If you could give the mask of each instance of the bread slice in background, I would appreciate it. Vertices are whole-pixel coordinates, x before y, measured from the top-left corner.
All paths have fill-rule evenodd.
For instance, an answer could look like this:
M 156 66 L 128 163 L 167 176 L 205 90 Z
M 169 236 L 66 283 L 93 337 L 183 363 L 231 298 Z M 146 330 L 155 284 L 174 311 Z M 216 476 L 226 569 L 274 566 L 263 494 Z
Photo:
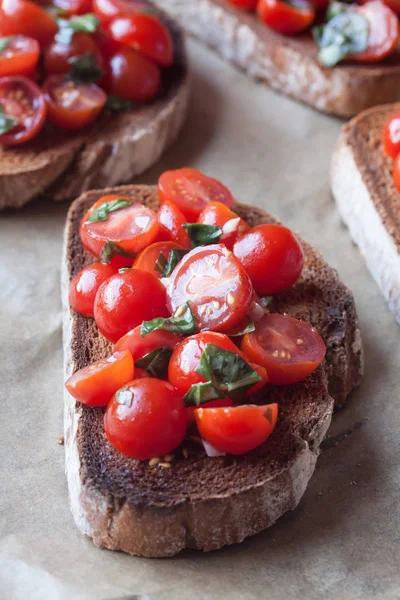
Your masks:
M 176 18 L 187 31 L 216 50 L 222 57 L 243 69 L 252 77 L 268 84 L 274 89 L 284 93 L 319 110 L 344 117 L 350 117 L 369 107 L 379 104 L 400 100 L 400 87 L 398 83 L 400 75 L 400 52 L 396 51 L 392 56 L 375 65 L 343 64 L 331 69 L 324 69 L 317 60 L 318 47 L 309 33 L 293 36 L 284 36 L 275 32 L 266 26 L 253 14 L 246 13 L 230 4 L 225 0 L 155 0 L 155 3 Z
M 106 113 L 90 127 L 73 133 L 62 132 L 48 126 L 30 143 L 14 148 L 0 147 L 0 210 L 6 207 L 20 207 L 38 195 L 45 195 L 56 201 L 71 200 L 91 188 L 117 184 L 130 181 L 155 163 L 176 138 L 183 124 L 188 106 L 190 82 L 184 38 L 180 29 L 172 19 L 161 12 L 160 15 L 170 30 L 174 41 L 174 65 L 163 73 L 163 88 L 160 96 L 148 104 L 119 113 Z
M 386 120 L 396 111 L 400 110 L 400 104 L 376 107 L 364 112 L 347 124 L 341 134 L 331 163 L 331 189 L 344 222 L 348 227 L 351 235 L 366 260 L 369 269 L 397 320 L 400 324 L 400 195 L 394 186 L 392 173 L 394 161 L 383 152 L 383 131 Z
M 306 265 L 300 281 L 290 290 L 276 296 L 271 306 L 272 311 L 285 312 L 310 322 L 318 328 L 327 345 L 327 360 L 315 373 L 300 384 L 260 392 L 256 399 L 259 403 L 279 402 L 280 418 L 273 434 L 266 444 L 246 456 L 207 458 L 200 447 L 188 443 L 189 457 L 185 458 L 178 450 L 172 468 L 150 467 L 148 461 L 138 461 L 124 456 L 111 447 L 103 433 L 103 410 L 80 405 L 65 391 L 65 431 L 66 469 L 72 511 L 79 530 L 91 537 L 96 545 L 149 557 L 173 556 L 185 548 L 212 550 L 237 542 L 270 526 L 283 514 L 297 506 L 314 471 L 320 444 L 330 423 L 335 400 L 340 407 L 352 389 L 359 384 L 363 366 L 362 346 L 353 296 L 319 254 L 304 242 Z M 75 273 L 94 260 L 83 249 L 79 236 L 79 224 L 86 210 L 102 195 L 115 193 L 154 208 L 158 207 L 157 188 L 146 186 L 127 186 L 87 192 L 70 207 L 66 225 L 62 283 L 63 293 L 65 377 L 95 360 L 105 357 L 113 348 L 98 331 L 93 319 L 87 318 L 70 309 L 68 302 L 69 283 Z M 277 221 L 260 209 L 237 203 L 233 209 L 252 225 Z

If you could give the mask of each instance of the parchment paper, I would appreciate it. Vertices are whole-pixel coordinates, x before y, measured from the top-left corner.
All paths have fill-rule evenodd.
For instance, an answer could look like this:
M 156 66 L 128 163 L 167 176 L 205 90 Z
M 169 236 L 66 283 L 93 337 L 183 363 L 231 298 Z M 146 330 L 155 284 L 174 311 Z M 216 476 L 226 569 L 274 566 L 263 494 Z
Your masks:
M 399 432 L 400 331 L 338 216 L 328 186 L 329 161 L 342 122 L 310 110 L 251 81 L 192 41 L 190 47 L 195 76 L 191 110 L 179 142 L 142 181 L 153 183 L 162 169 L 193 165 L 223 180 L 241 200 L 265 207 L 319 248 L 355 293 L 366 352 L 366 374 L 362 386 L 351 398 L 346 408 L 336 415 L 328 435 L 340 437 L 322 453 L 311 483 L 298 509 L 280 520 L 273 528 L 241 544 L 212 553 L 184 552 L 175 559 L 149 560 L 98 549 L 77 532 L 69 509 L 64 471 L 64 450 L 56 441 L 62 434 L 62 386 L 61 311 L 59 287 L 63 224 L 68 206 L 38 201 L 17 212 L 11 211 L 0 215 L 1 248 L 0 272 L 1 408 L 0 455 L 0 598 L 20 600 L 218 599 L 321 600 L 400 599 Z

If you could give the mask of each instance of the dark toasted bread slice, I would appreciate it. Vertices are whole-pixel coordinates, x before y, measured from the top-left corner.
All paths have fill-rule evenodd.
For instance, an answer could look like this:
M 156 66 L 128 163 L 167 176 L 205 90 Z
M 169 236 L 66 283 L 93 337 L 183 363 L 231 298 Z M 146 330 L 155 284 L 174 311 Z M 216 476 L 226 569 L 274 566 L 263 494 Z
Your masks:
M 186 30 L 216 50 L 221 56 L 245 70 L 248 74 L 256 79 L 267 83 L 274 89 L 284 93 L 319 110 L 345 117 L 350 117 L 369 107 L 379 104 L 400 100 L 400 90 L 398 83 L 400 72 L 400 52 L 396 51 L 392 56 L 375 65 L 343 64 L 331 69 L 324 69 L 317 60 L 318 49 L 310 33 L 294 36 L 283 36 L 266 27 L 254 14 L 249 14 L 233 6 L 225 0 L 154 0 L 157 4 L 176 18 Z
M 332 161 L 331 172 L 331 183 L 332 191 L 342 217 L 349 229 L 351 236 L 360 249 L 372 274 L 396 319 L 400 323 L 400 195 L 394 186 L 392 173 L 393 161 L 383 152 L 383 131 L 386 120 L 396 111 L 400 111 L 400 103 L 368 109 L 343 127 Z
M 189 95 L 189 74 L 183 34 L 174 21 L 161 12 L 160 14 L 172 33 L 175 49 L 174 66 L 165 71 L 162 91 L 159 97 L 149 104 L 122 112 L 105 114 L 89 128 L 72 133 L 57 131 L 48 126 L 30 143 L 14 148 L 0 148 L 0 208 L 21 206 L 38 195 L 46 195 L 56 201 L 71 200 L 90 188 L 117 184 L 131 181 L 158 160 L 163 152 L 177 137 L 185 118 Z
M 336 272 L 326 264 L 319 253 L 303 242 L 306 264 L 301 280 L 291 289 L 275 297 L 271 311 L 285 312 L 310 322 L 319 329 L 328 347 L 327 362 L 303 383 L 261 392 L 255 402 L 280 402 L 280 418 L 274 433 L 265 445 L 246 456 L 209 458 L 197 446 L 184 443 L 190 453 L 188 459 L 178 450 L 172 468 L 150 467 L 147 461 L 142 462 L 125 457 L 110 446 L 104 435 L 102 411 L 77 404 L 69 394 L 65 393 L 65 427 L 66 467 L 73 515 L 80 531 L 92 537 L 95 544 L 144 556 L 172 556 L 185 547 L 207 551 L 240 541 L 272 525 L 283 513 L 296 507 L 314 470 L 320 443 L 330 423 L 335 397 L 338 406 L 342 405 L 350 391 L 359 383 L 362 372 L 362 347 L 353 295 L 339 280 Z M 113 189 L 90 191 L 74 202 L 70 209 L 66 225 L 63 276 L 65 376 L 110 353 L 111 346 L 99 333 L 93 320 L 82 316 L 68 307 L 68 288 L 72 275 L 93 260 L 83 249 L 79 236 L 79 223 L 88 207 L 105 193 L 117 193 L 155 208 L 158 204 L 156 187 L 126 186 Z M 237 203 L 233 208 L 251 225 L 277 221 L 261 209 Z

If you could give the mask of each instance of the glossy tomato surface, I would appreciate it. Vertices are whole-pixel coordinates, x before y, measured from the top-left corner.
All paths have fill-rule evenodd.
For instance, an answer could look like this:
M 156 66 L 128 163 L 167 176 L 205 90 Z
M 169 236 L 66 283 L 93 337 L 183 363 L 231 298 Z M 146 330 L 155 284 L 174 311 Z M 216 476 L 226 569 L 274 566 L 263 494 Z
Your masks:
M 286 2 L 283 0 L 258 0 L 257 11 L 260 18 L 263 22 L 271 28 L 279 33 L 287 35 L 292 35 L 303 31 L 310 27 L 315 18 L 315 9 L 312 4 L 304 0 L 297 0 L 294 2 Z
M 114 242 L 129 252 L 139 252 L 154 241 L 158 232 L 158 223 L 156 214 L 150 209 L 141 204 L 134 203 L 118 195 L 107 195 L 99 199 L 88 211 L 81 222 L 80 235 L 84 247 L 95 256 L 99 255 L 106 241 Z M 120 199 L 131 203 L 123 208 L 109 212 L 106 219 L 93 221 L 95 212 L 104 205 Z
M 37 40 L 21 35 L 17 35 L 10 38 L 9 42 L 0 53 L 0 77 L 14 75 L 25 75 L 35 69 L 40 53 L 40 46 Z
M 248 405 L 224 408 L 199 408 L 194 410 L 197 426 L 201 437 L 221 452 L 225 452 L 234 455 L 241 455 L 251 451 L 265 442 L 274 430 L 278 416 L 278 404 L 270 404 L 262 406 Z
M 389 156 L 394 159 L 400 152 L 400 111 L 398 111 L 390 117 L 386 123 L 384 128 L 383 143 L 385 153 Z
M 202 224 L 213 225 L 221 227 L 223 232 L 219 242 L 223 244 L 231 251 L 235 242 L 246 233 L 250 230 L 249 225 L 235 213 L 225 205 L 219 202 L 208 203 L 199 216 L 197 222 Z
M 114 347 L 114 351 L 118 351 L 129 350 L 131 353 L 135 362 L 141 359 L 147 354 L 152 352 L 160 348 L 167 348 L 173 350 L 181 343 L 183 339 L 180 335 L 161 330 L 157 330 L 149 333 L 145 336 L 141 337 L 140 332 L 141 326 L 139 325 L 120 339 Z
M 181 248 L 188 249 L 192 248 L 192 243 L 186 230 L 183 226 L 187 221 L 184 215 L 174 203 L 165 200 L 158 213 L 159 230 L 158 237 L 159 240 L 176 242 Z
M 358 62 L 378 62 L 393 52 L 396 46 L 399 36 L 399 24 L 397 16 L 388 6 L 379 1 L 373 1 L 356 8 L 357 12 L 366 18 L 369 24 L 369 31 L 368 48 L 363 52 L 351 56 L 351 59 Z
M 0 106 L 6 116 L 15 119 L 15 126 L 0 136 L 0 144 L 10 146 L 14 146 L 25 143 L 38 135 L 44 124 L 46 116 L 46 104 L 40 90 L 37 85 L 26 77 L 20 76 L 12 76 L 0 78 Z
M 2 0 L 0 4 L 0 36 L 24 35 L 36 39 L 40 44 L 45 45 L 51 42 L 58 29 L 56 22 L 43 9 L 33 2 L 26 0 Z
M 189 302 L 198 329 L 226 332 L 238 325 L 245 318 L 252 302 L 253 290 L 250 280 L 241 264 L 230 251 L 220 244 L 196 248 L 184 256 L 172 273 L 167 290 L 167 298 L 168 306 L 172 314 L 180 307 Z
M 178 245 L 173 242 L 168 241 L 166 242 L 157 242 L 147 247 L 139 254 L 134 263 L 134 268 L 150 272 L 157 278 L 160 279 L 163 272 L 156 268 L 161 254 L 167 262 L 171 251 L 174 249 L 178 250 L 181 249 Z
M 82 32 L 78 32 L 73 35 L 70 44 L 62 43 L 56 40 L 44 49 L 43 62 L 46 73 L 50 75 L 70 72 L 71 68 L 71 59 L 85 55 L 90 54 L 99 68 L 103 67 L 103 61 L 101 53 L 92 35 Z
M 317 331 L 307 323 L 286 315 L 274 314 L 269 314 L 256 324 L 255 331 L 244 335 L 241 344 L 242 351 L 248 356 L 250 360 L 266 368 L 270 382 L 274 385 L 285 385 L 299 382 L 303 380 L 313 372 L 321 363 L 325 356 L 326 350 L 325 344 Z
M 154 457 L 161 457 L 174 451 L 182 442 L 185 436 L 187 425 L 187 414 L 182 398 L 176 390 L 167 382 L 152 378 L 142 378 L 130 382 L 114 396 L 106 411 L 104 419 L 105 433 L 111 445 L 124 454 L 137 459 L 144 460 Z
M 113 54 L 109 59 L 105 76 L 102 81 L 103 86 L 109 94 L 115 95 L 121 98 L 137 102 L 146 102 L 150 101 L 156 97 L 160 91 L 162 85 L 160 69 L 158 65 L 132 48 L 128 47 L 122 47 Z
M 95 321 L 101 333 L 110 341 L 115 343 L 123 336 L 146 320 L 151 320 L 157 317 L 170 317 L 166 304 L 165 289 L 161 282 L 148 272 L 131 269 L 121 273 L 117 273 L 101 285 L 96 296 L 94 310 Z
M 97 361 L 90 365 L 81 369 L 72 375 L 67 381 L 65 385 L 68 391 L 75 399 L 84 404 L 91 406 L 106 406 L 109 402 L 116 391 L 132 379 L 134 372 L 134 365 L 132 357 L 128 351 L 114 353 L 106 359 Z
M 393 176 L 394 184 L 397 190 L 400 192 L 400 154 L 398 154 L 394 160 L 393 169 Z
M 92 11 L 92 0 L 53 0 L 54 6 L 61 9 L 66 12 L 68 16 L 75 15 L 81 15 L 93 12 Z
M 113 19 L 119 16 L 123 16 L 129 14 L 134 14 L 148 9 L 148 5 L 147 3 L 134 0 L 93 0 L 92 5 L 93 12 L 94 12 L 104 24 L 108 23 Z
M 97 292 L 100 286 L 110 277 L 116 273 L 116 269 L 109 264 L 95 263 L 86 267 L 74 276 L 70 285 L 69 300 L 71 307 L 86 316 L 93 316 L 94 312 L 94 303 Z
M 188 222 L 195 222 L 202 211 L 209 202 L 217 201 L 231 207 L 233 203 L 233 197 L 230 191 L 220 182 L 205 175 L 196 169 L 187 168 L 183 168 L 178 170 L 164 172 L 160 177 L 158 183 L 158 192 L 161 203 L 168 201 L 173 202 L 185 216 Z
M 285 227 L 279 225 L 265 224 L 252 229 L 235 243 L 233 250 L 234 254 L 243 265 L 252 282 L 255 291 L 260 295 L 268 295 L 278 293 L 292 286 L 298 279 L 302 271 L 304 263 L 304 255 L 300 244 L 292 232 Z

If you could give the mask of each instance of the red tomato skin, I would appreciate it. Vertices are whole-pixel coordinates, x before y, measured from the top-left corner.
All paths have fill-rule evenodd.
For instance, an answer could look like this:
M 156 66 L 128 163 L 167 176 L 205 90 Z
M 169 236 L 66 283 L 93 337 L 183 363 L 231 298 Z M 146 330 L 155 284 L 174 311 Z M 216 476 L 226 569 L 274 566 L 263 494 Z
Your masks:
M 92 5 L 93 12 L 98 16 L 102 23 L 106 24 L 116 17 L 128 14 L 135 14 L 144 10 L 148 9 L 148 5 L 144 2 L 128 0 L 129 1 L 121 0 L 93 0 Z
M 101 83 L 105 90 L 110 94 L 115 95 L 127 100 L 144 103 L 153 100 L 160 92 L 162 85 L 160 68 L 152 61 L 135 50 L 129 47 L 121 47 L 121 49 L 114 53 L 109 59 L 108 65 L 106 67 L 106 73 Z
M 231 193 L 222 183 L 217 180 L 204 175 L 201 171 L 190 168 L 184 168 L 173 171 L 165 171 L 160 177 L 158 181 L 158 191 L 160 202 L 172 201 L 184 215 L 188 222 L 196 222 L 201 212 L 210 201 L 218 201 L 226 205 L 230 208 L 233 203 L 233 197 Z M 189 200 L 186 199 L 190 196 Z
M 92 12 L 92 4 L 91 0 L 53 0 L 53 5 L 67 12 L 67 16 L 88 14 L 88 13 Z
M 109 402 L 115 392 L 132 379 L 134 372 L 134 365 L 132 357 L 128 351 L 115 353 L 106 359 L 98 361 L 78 371 L 71 376 L 65 384 L 66 389 L 77 401 L 90 406 L 106 406 Z M 104 367 L 97 371 L 95 367 L 104 365 Z
M 19 35 L 14 37 L 15 38 L 0 55 L 0 77 L 16 75 L 25 75 L 25 76 L 35 69 L 40 55 L 40 44 L 34 39 Z M 15 45 L 20 46 L 25 46 L 25 51 L 20 53 L 16 53 L 12 56 L 7 56 Z
M 43 56 L 44 66 L 46 73 L 50 75 L 70 72 L 72 66 L 69 59 L 81 56 L 87 54 L 92 54 L 99 68 L 103 68 L 103 59 L 100 51 L 92 35 L 81 32 L 76 32 L 73 36 L 70 44 L 64 44 L 55 40 L 52 44 L 45 48 Z
M 218 226 L 222 228 L 230 222 L 237 221 L 236 226 L 231 232 L 224 231 L 224 232 L 220 239 L 220 243 L 224 244 L 229 250 L 232 250 L 235 242 L 246 233 L 250 230 L 249 225 L 235 213 L 225 205 L 219 202 L 210 202 L 203 210 L 199 216 L 197 222 L 199 223 Z
M 152 378 L 141 378 L 128 383 L 125 387 L 132 392 L 132 405 L 119 404 L 115 395 L 107 408 L 104 418 L 105 433 L 111 445 L 125 455 L 141 460 L 151 459 L 153 457 L 161 457 L 172 452 L 183 442 L 187 427 L 187 414 L 182 398 L 172 386 L 167 382 Z
M 257 0 L 228 0 L 229 3 L 235 6 L 244 10 L 249 11 L 255 10 L 255 9 L 257 5 Z
M 116 270 L 110 265 L 99 263 L 95 263 L 86 267 L 76 274 L 72 280 L 70 287 L 69 298 L 70 306 L 85 316 L 93 316 L 94 312 L 94 303 L 97 292 L 100 286 L 110 277 L 116 273 Z
M 280 225 L 264 224 L 252 229 L 235 243 L 233 250 L 235 256 L 240 260 L 251 280 L 255 291 L 260 295 L 268 295 L 281 292 L 290 287 L 296 282 L 302 271 L 304 264 L 304 255 L 300 244 L 292 232 L 288 229 Z
M 399 191 L 400 193 L 400 154 L 398 154 L 394 160 L 393 169 L 393 178 L 394 184 L 398 192 Z
M 234 405 L 233 401 L 229 398 L 224 398 L 217 400 L 211 401 L 203 405 L 202 404 L 202 408 L 218 408 L 229 407 Z M 187 410 L 188 426 L 189 427 L 196 424 L 195 413 L 196 407 L 190 406 L 185 409 Z
M 28 0 L 2 0 L 0 7 L 0 36 L 4 37 L 21 34 L 36 39 L 41 45 L 45 45 L 51 42 L 58 29 L 57 25 L 53 19 L 41 8 L 34 3 Z
M 158 218 L 159 228 L 158 239 L 164 241 L 172 241 L 177 243 L 183 249 L 192 249 L 192 243 L 186 230 L 182 225 L 188 222 L 185 217 L 175 204 L 166 200 L 162 205 L 158 213 Z
M 241 455 L 253 450 L 265 442 L 274 430 L 278 415 L 278 404 L 272 404 L 263 406 L 247 405 L 226 408 L 198 408 L 194 410 L 197 426 L 201 437 L 207 441 L 220 451 L 235 455 Z
M 399 22 L 397 16 L 390 8 L 380 1 L 375 0 L 366 3 L 364 6 L 358 7 L 355 10 L 367 19 L 370 27 L 369 40 L 369 45 L 365 52 L 355 54 L 350 57 L 354 62 L 371 63 L 379 62 L 387 56 L 393 53 L 399 38 Z
M 269 383 L 269 379 L 266 367 L 253 363 L 250 363 L 251 367 L 262 377 L 262 380 L 260 381 L 247 391 L 246 395 L 247 397 L 251 396 L 255 394 L 263 388 Z M 247 354 L 245 355 L 247 362 L 248 360 Z
M 385 124 L 383 138 L 383 144 L 384 150 L 387 155 L 393 159 L 400 153 L 400 111 L 397 111 L 389 118 Z
M 299 8 L 291 5 L 281 0 L 259 0 L 257 6 L 257 11 L 261 20 L 268 26 L 279 33 L 286 35 L 291 35 L 302 32 L 311 25 L 315 18 L 315 10 L 311 4 L 304 3 L 304 8 Z
M 126 350 L 129 350 L 132 355 L 135 362 L 138 361 L 147 354 L 161 347 L 167 348 L 174 350 L 183 340 L 182 336 L 161 330 L 157 330 L 150 333 L 143 337 L 140 336 L 141 324 L 119 339 L 114 348 L 114 352 Z
M 95 299 L 94 314 L 95 320 L 99 330 L 109 341 L 115 343 L 123 336 L 146 320 L 151 320 L 157 317 L 170 317 L 166 304 L 166 293 L 163 284 L 148 272 L 132 269 L 121 273 L 117 273 L 100 286 Z
M 110 34 L 113 39 L 122 44 L 130 46 L 165 68 L 172 65 L 173 61 L 173 42 L 169 30 L 158 18 L 148 14 L 142 13 L 131 15 L 127 15 L 118 17 L 110 22 L 108 28 Z
M 156 242 L 143 250 L 141 252 L 135 260 L 134 264 L 134 268 L 152 273 L 157 279 L 161 279 L 161 272 L 155 269 L 155 265 L 161 253 L 168 260 L 171 249 L 183 249 L 173 242 Z

